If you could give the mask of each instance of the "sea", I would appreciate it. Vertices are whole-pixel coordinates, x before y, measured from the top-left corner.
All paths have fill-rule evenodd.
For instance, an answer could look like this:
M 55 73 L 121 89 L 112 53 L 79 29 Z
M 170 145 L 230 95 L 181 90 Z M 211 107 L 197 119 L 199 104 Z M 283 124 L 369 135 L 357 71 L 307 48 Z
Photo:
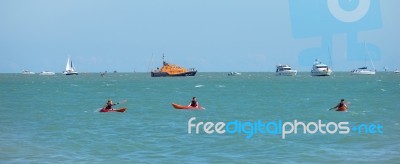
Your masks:
M 102 77 L 99 73 L 81 73 L 75 76 L 68 76 L 60 74 L 49 76 L 14 74 L 0 74 L 0 163 L 342 163 L 400 163 L 400 75 L 392 72 L 379 72 L 375 75 L 352 75 L 348 72 L 335 72 L 332 76 L 320 77 L 312 77 L 309 72 L 301 72 L 292 77 L 277 76 L 273 73 L 263 72 L 244 72 L 239 76 L 229 76 L 225 73 L 199 73 L 193 77 L 150 77 L 150 73 L 109 73 Z M 172 103 L 188 105 L 193 96 L 205 110 L 178 110 L 171 107 Z M 129 108 L 123 113 L 115 112 L 101 113 L 97 111 L 110 99 L 115 103 L 120 102 L 115 108 Z M 339 112 L 330 109 L 338 104 L 342 98 L 347 102 L 348 112 Z

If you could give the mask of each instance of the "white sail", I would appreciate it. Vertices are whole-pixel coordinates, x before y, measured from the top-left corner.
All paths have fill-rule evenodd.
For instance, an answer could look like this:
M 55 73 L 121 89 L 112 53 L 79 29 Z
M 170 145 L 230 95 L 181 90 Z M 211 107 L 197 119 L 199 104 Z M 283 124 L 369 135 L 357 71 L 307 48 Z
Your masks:
M 65 72 L 66 71 L 71 71 L 72 69 L 70 57 L 69 56 L 66 64 Z

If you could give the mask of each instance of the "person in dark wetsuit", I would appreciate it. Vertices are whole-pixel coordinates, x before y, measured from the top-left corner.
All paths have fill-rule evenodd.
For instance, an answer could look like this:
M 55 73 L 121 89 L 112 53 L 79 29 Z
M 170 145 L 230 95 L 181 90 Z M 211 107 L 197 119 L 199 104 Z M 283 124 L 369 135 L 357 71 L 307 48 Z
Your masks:
M 198 103 L 196 99 L 196 97 L 193 97 L 191 102 L 188 106 L 197 108 L 198 107 Z
M 113 106 L 118 104 L 113 104 L 113 103 L 111 99 L 109 99 L 103 108 L 107 110 L 113 110 L 112 107 Z
M 335 106 L 335 107 L 334 107 L 330 109 L 335 109 L 336 108 L 338 112 L 339 111 L 346 111 L 347 110 L 347 106 L 345 102 L 344 103 L 344 99 L 341 99 L 340 103 Z

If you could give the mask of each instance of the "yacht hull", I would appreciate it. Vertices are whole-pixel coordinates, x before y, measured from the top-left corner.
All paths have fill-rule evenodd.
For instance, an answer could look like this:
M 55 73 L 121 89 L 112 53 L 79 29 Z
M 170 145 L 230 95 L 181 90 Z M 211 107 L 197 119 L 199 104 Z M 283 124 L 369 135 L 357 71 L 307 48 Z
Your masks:
M 312 71 L 311 74 L 311 76 L 330 76 L 331 74 L 331 72 L 327 71 Z
M 297 71 L 292 70 L 288 71 L 289 70 L 285 71 L 280 71 L 276 72 L 276 75 L 281 76 L 295 76 L 297 73 Z

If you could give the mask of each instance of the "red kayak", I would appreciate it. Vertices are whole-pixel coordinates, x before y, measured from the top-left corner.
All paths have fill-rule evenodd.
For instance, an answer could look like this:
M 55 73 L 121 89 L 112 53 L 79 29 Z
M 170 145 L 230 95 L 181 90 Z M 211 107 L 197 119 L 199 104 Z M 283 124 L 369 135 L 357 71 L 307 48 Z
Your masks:
M 172 103 L 172 105 L 175 109 L 188 110 L 200 110 L 204 109 L 204 108 L 200 106 L 196 107 L 189 106 L 185 106 L 174 103 Z
M 106 109 L 104 108 L 99 111 L 100 112 L 124 112 L 128 109 L 127 108 L 113 109 Z
M 347 111 L 347 107 L 345 106 L 343 106 L 339 108 L 338 107 L 336 111 Z

